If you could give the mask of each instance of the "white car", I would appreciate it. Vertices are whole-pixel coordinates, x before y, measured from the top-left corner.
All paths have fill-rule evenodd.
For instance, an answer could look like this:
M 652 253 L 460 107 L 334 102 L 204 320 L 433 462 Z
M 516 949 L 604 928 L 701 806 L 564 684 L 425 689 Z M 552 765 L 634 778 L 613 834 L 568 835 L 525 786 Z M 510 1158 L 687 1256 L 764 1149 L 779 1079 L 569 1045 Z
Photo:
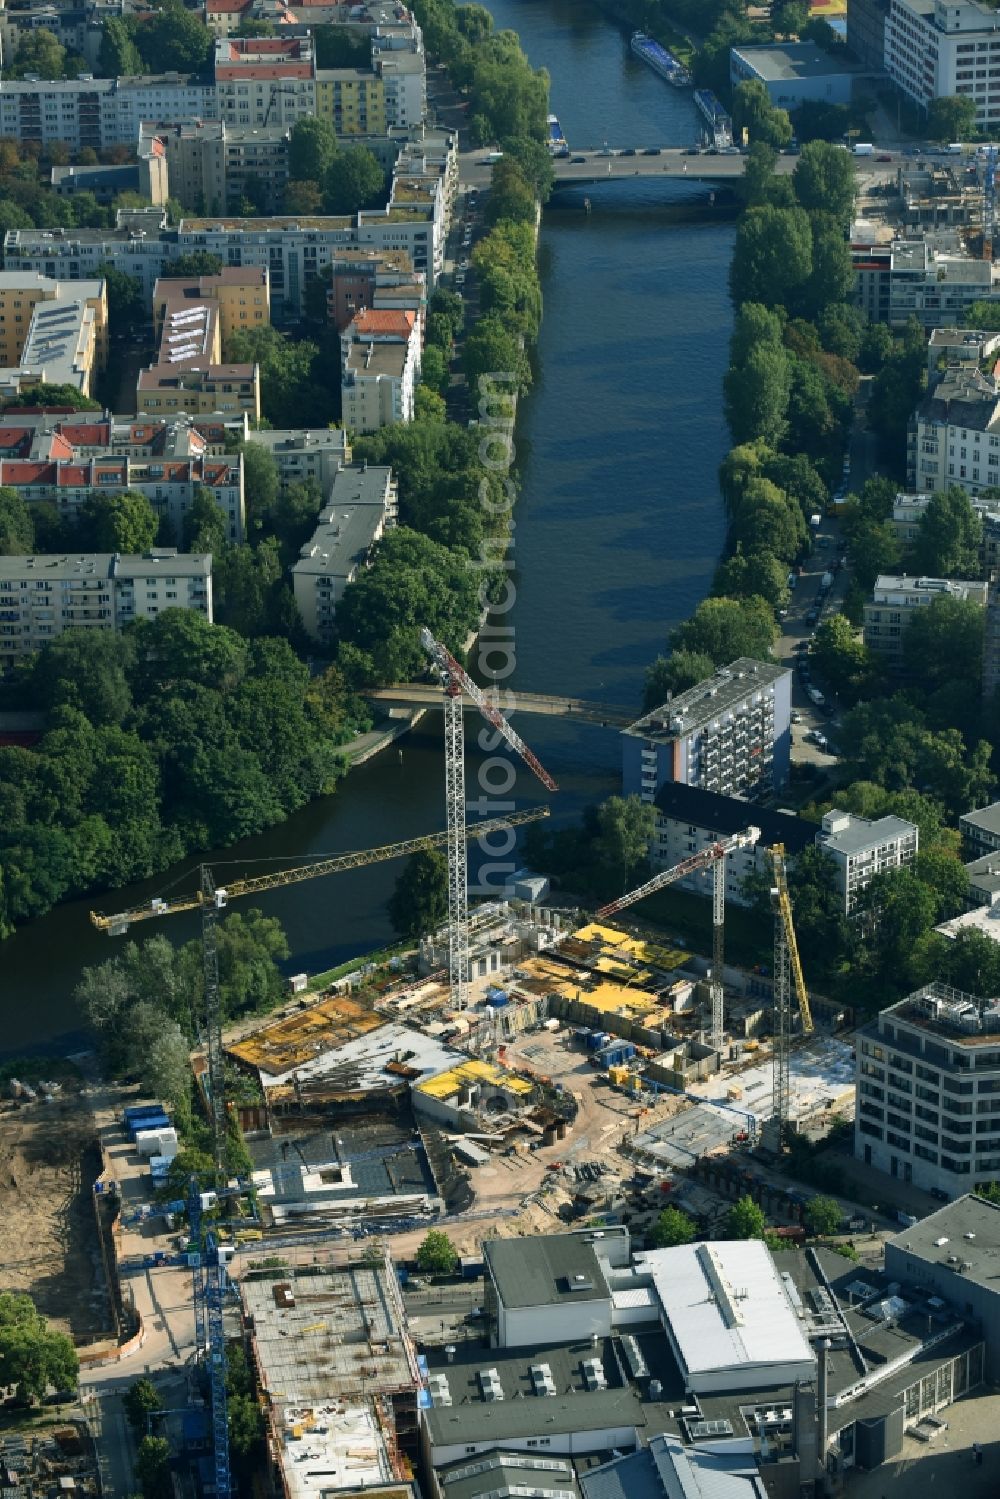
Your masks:
M 796 710 L 793 710 L 790 715 L 790 719 L 793 724 L 799 724 L 802 720 L 802 716 L 800 712 Z

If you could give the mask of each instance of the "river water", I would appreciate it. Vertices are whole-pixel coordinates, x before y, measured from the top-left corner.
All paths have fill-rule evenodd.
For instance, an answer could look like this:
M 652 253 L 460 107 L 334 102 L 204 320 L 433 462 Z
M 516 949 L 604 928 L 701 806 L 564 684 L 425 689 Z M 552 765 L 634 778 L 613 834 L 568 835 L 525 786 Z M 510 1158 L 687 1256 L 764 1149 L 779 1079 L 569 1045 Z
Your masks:
M 593 213 L 584 214 L 582 190 L 562 195 L 544 215 L 540 247 L 545 305 L 535 389 L 521 407 L 516 440 L 523 489 L 516 513 L 514 637 L 517 687 L 638 706 L 645 666 L 662 648 L 667 632 L 704 597 L 724 536 L 715 474 L 726 447 L 719 405 L 731 318 L 726 286 L 733 234 L 730 224 L 680 222 L 663 207 L 693 189 L 646 183 L 592 187 Z M 687 143 L 700 133 L 690 94 L 676 92 L 629 52 L 626 38 L 587 5 L 555 0 L 492 0 L 497 26 L 516 29 L 532 62 L 550 70 L 552 104 L 571 146 Z M 444 825 L 440 717 L 430 714 L 421 728 L 348 778 L 338 795 L 314 804 L 277 829 L 223 855 L 240 871 L 249 860 L 369 847 Z M 71 995 L 82 966 L 112 956 L 117 943 L 92 929 L 83 900 L 62 906 L 3 944 L 4 997 L 0 1055 L 65 1044 L 81 1030 Z M 391 939 L 384 907 L 399 866 L 384 864 L 270 894 L 254 902 L 283 921 L 293 953 L 287 971 L 320 971 Z M 562 823 L 618 788 L 619 748 L 613 731 L 522 717 L 518 727 L 561 786 L 552 817 Z M 100 910 L 121 909 L 160 891 L 182 871 L 98 899 Z M 133 928 L 136 939 L 158 930 L 181 942 L 197 934 L 193 917 Z M 522 773 L 513 794 L 521 806 L 549 799 L 529 773 Z M 466 774 L 473 790 L 477 759 L 470 753 Z

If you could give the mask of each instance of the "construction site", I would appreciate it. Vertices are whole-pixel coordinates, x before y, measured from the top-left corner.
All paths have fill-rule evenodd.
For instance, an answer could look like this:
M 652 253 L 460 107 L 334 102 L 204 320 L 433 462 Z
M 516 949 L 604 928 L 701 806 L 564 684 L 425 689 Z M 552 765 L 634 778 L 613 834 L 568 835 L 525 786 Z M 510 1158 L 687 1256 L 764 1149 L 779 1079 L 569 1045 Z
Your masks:
M 92 1111 L 79 1078 L 63 1077 L 59 1083 L 32 1086 L 13 1080 L 10 1090 L 13 1096 L 0 1103 L 0 1262 L 3 1266 L 3 1289 L 29 1293 L 39 1311 L 80 1344 L 85 1344 L 114 1332 L 92 1187 L 102 1168 Z

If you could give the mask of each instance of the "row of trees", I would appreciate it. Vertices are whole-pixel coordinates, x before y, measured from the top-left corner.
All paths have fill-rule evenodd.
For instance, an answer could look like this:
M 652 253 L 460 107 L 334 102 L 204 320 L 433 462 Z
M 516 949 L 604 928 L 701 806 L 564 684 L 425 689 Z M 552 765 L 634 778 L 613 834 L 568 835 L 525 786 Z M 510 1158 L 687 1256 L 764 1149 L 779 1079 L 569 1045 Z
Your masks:
M 480 4 L 455 4 L 453 0 L 420 0 L 413 8 L 423 31 L 427 50 L 444 63 L 455 86 L 469 99 L 470 130 L 476 143 L 498 141 L 505 145 L 508 139 L 530 138 L 542 143 L 546 138 L 549 80 L 545 69 L 533 69 L 522 51 L 515 31 L 495 32 L 492 15 Z
M 765 1212 L 748 1194 L 735 1201 L 728 1211 L 722 1237 L 731 1240 L 768 1239 Z M 658 1217 L 647 1236 L 653 1248 L 673 1247 L 693 1242 L 698 1236 L 697 1224 L 686 1212 L 674 1207 L 667 1207 Z M 810 1198 L 804 1210 L 805 1225 L 810 1233 L 818 1237 L 827 1237 L 838 1232 L 843 1216 L 836 1199 L 821 1194 Z M 780 1238 L 774 1241 L 775 1247 L 783 1247 Z

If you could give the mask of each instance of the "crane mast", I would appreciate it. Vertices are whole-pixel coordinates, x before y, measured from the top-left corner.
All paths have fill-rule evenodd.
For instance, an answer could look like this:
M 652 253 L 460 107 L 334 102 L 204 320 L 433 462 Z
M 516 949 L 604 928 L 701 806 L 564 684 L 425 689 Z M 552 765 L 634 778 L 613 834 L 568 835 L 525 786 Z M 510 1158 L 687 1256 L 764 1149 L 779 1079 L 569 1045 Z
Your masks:
M 784 845 L 776 844 L 768 850 L 774 881 L 771 891 L 771 903 L 774 916 L 774 983 L 773 1126 L 776 1137 L 776 1147 L 780 1150 L 788 1120 L 789 1086 L 789 1059 L 791 1039 L 791 990 L 795 989 L 803 1034 L 810 1034 L 814 1028 L 794 927 L 787 881 Z
M 723 988 L 725 896 L 726 860 L 728 855 L 738 849 L 755 846 L 760 837 L 760 830 L 750 825 L 745 831 L 722 839 L 668 869 L 659 872 L 642 885 L 600 908 L 596 914 L 599 919 L 609 918 L 646 897 L 690 874 L 711 868 L 713 873 L 713 947 L 710 983 L 711 1001 L 711 1045 L 717 1049 L 722 1047 L 724 1032 L 724 1011 Z
M 449 987 L 452 1006 L 464 1010 L 468 1003 L 469 940 L 467 832 L 465 813 L 465 787 L 463 697 L 470 697 L 482 715 L 517 753 L 547 789 L 555 792 L 557 784 L 505 718 L 446 648 L 424 626 L 419 638 L 440 678 L 444 697 L 445 791 L 448 862 L 449 938 Z M 480 824 L 471 836 L 480 836 L 484 830 Z

